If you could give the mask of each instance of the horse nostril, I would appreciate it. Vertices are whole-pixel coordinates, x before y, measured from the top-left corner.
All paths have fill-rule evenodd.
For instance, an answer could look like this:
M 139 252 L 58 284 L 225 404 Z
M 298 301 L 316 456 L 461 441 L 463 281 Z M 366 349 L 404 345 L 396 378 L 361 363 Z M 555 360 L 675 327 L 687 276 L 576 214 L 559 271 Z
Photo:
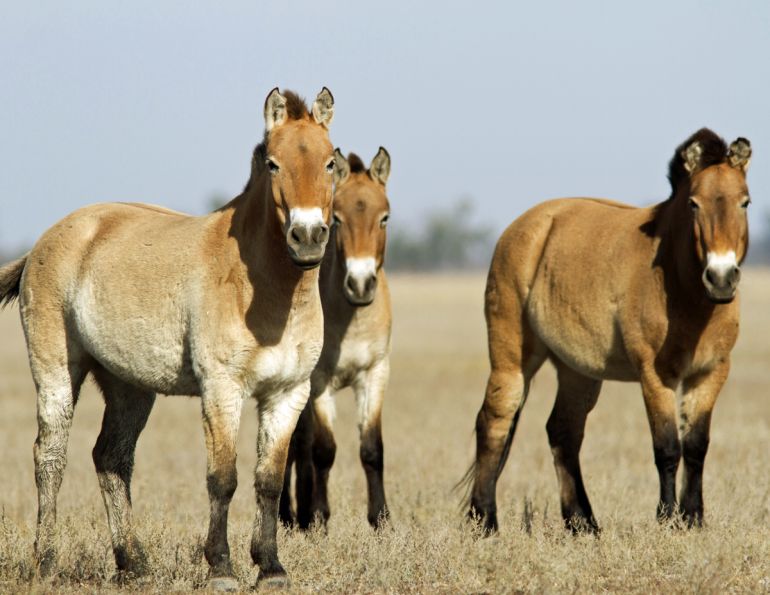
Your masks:
M 707 268 L 705 272 L 705 277 L 708 283 L 712 285 L 716 285 L 716 281 L 714 277 L 713 272 L 710 268 Z
M 356 285 L 354 280 L 352 276 L 348 276 L 345 283 L 350 292 L 354 294 L 356 293 Z
M 738 266 L 733 266 L 729 271 L 727 277 L 728 282 L 731 286 L 735 286 L 738 282 L 740 278 L 740 270 Z
M 322 243 L 327 241 L 329 233 L 329 228 L 327 224 L 322 224 L 316 228 L 314 235 L 314 239 L 315 243 Z
M 302 238 L 298 230 L 298 227 L 294 226 L 290 231 L 290 236 L 292 241 L 298 244 L 302 243 Z
M 367 293 L 372 291 L 376 288 L 377 280 L 376 276 L 372 275 L 372 276 L 368 278 L 366 282 L 365 289 Z

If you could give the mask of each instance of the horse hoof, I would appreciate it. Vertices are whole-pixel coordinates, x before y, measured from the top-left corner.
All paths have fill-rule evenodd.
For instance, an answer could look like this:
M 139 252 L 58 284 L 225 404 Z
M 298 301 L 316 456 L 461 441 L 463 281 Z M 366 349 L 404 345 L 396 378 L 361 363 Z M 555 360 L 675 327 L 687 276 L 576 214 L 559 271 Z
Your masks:
M 232 577 L 225 576 L 221 577 L 215 577 L 208 580 L 208 588 L 213 591 L 224 592 L 234 592 L 239 590 L 240 586 L 237 580 Z
M 285 572 L 281 573 L 272 573 L 266 574 L 260 571 L 257 580 L 256 586 L 261 589 L 286 589 L 290 587 L 290 581 L 288 576 Z

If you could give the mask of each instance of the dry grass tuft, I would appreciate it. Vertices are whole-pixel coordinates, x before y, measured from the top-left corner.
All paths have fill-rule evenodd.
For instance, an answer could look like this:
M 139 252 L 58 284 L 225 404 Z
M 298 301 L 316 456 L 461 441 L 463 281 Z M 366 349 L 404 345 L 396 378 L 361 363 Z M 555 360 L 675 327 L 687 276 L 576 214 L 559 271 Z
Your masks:
M 770 272 L 756 270 L 745 273 L 742 334 L 735 352 L 732 375 L 715 410 L 711 447 L 705 470 L 706 528 L 687 532 L 654 522 L 657 485 L 650 438 L 638 385 L 607 383 L 588 424 L 582 459 L 587 487 L 603 531 L 600 538 L 567 535 L 561 528 L 555 479 L 544 427 L 555 393 L 554 373 L 546 369 L 537 377 L 498 490 L 501 533 L 489 539 L 478 539 L 466 524 L 452 488 L 470 462 L 473 452 L 472 428 L 488 372 L 482 308 L 483 276 L 395 277 L 392 282 L 395 313 L 393 372 L 384 412 L 387 491 L 394 523 L 379 535 L 372 532 L 365 519 L 365 480 L 359 464 L 354 406 L 350 393 L 338 395 L 338 457 L 330 479 L 332 514 L 328 535 L 319 529 L 303 535 L 280 530 L 279 548 L 295 592 L 394 593 L 594 592 L 673 593 L 770 592 L 770 474 L 766 471 L 770 444 L 770 405 L 768 391 Z M 36 503 L 31 448 L 36 433 L 35 399 L 16 308 L 0 314 L 0 491 L 0 592 L 110 592 L 126 589 L 139 592 L 187 591 L 205 587 L 207 569 L 202 553 L 208 507 L 205 486 L 205 454 L 197 399 L 161 398 L 139 443 L 133 489 L 138 533 L 146 547 L 153 574 L 130 585 L 117 585 L 106 522 L 90 452 L 99 430 L 103 405 L 95 389 L 87 385 L 77 409 L 69 449 L 69 462 L 59 500 L 59 574 L 48 582 L 35 583 L 32 564 Z M 231 508 L 230 538 L 236 572 L 244 590 L 254 585 L 257 575 L 248 555 L 254 501 L 251 474 L 254 465 L 255 417 L 253 407 L 245 407 L 239 446 L 239 486 Z

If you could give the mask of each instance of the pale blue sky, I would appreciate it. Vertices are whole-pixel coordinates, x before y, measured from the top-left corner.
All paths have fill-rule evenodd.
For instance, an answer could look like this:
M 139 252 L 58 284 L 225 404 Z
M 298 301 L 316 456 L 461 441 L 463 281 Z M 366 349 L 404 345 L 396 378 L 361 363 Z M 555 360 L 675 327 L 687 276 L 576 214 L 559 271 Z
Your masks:
M 753 230 L 758 232 L 770 207 L 767 199 L 770 186 L 770 2 L 671 1 L 619 2 L 376 2 L 251 2 L 202 3 L 143 1 L 127 2 L 3 2 L 0 17 L 0 249 L 11 250 L 30 244 L 50 225 L 73 209 L 94 202 L 124 199 L 150 202 L 201 214 L 212 194 L 237 195 L 247 178 L 251 148 L 263 134 L 262 104 L 271 87 L 291 88 L 312 99 L 324 84 L 336 95 L 336 115 L 331 132 L 333 144 L 360 153 L 367 163 L 382 144 L 393 156 L 390 190 L 394 225 L 404 225 L 433 208 L 470 194 L 478 205 L 478 218 L 501 228 L 528 207 L 549 197 L 569 195 L 605 196 L 644 205 L 667 197 L 666 165 L 676 145 L 704 124 L 731 140 L 740 135 L 750 138 L 755 149 L 750 174 Z

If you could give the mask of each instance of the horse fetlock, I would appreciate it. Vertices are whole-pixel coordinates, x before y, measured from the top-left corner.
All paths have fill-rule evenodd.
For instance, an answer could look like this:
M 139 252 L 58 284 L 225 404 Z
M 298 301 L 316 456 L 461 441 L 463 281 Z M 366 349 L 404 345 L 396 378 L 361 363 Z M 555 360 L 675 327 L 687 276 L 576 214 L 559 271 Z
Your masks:
M 582 534 L 588 534 L 599 535 L 601 531 L 593 515 L 587 515 L 582 511 L 572 511 L 563 509 L 562 514 L 565 524 L 565 528 L 570 531 L 575 535 Z
M 470 521 L 481 529 L 483 538 L 498 532 L 498 523 L 495 505 L 483 507 L 472 502 L 468 512 L 468 517 Z
M 35 563 L 37 575 L 44 579 L 52 576 L 56 567 L 57 553 L 55 548 L 52 544 L 40 545 L 40 540 L 38 540 L 35 545 Z
M 149 565 L 147 555 L 145 549 L 137 539 L 133 537 L 124 544 L 118 545 L 113 547 L 113 551 L 117 569 L 131 576 L 137 577 L 146 575 L 149 570 Z

